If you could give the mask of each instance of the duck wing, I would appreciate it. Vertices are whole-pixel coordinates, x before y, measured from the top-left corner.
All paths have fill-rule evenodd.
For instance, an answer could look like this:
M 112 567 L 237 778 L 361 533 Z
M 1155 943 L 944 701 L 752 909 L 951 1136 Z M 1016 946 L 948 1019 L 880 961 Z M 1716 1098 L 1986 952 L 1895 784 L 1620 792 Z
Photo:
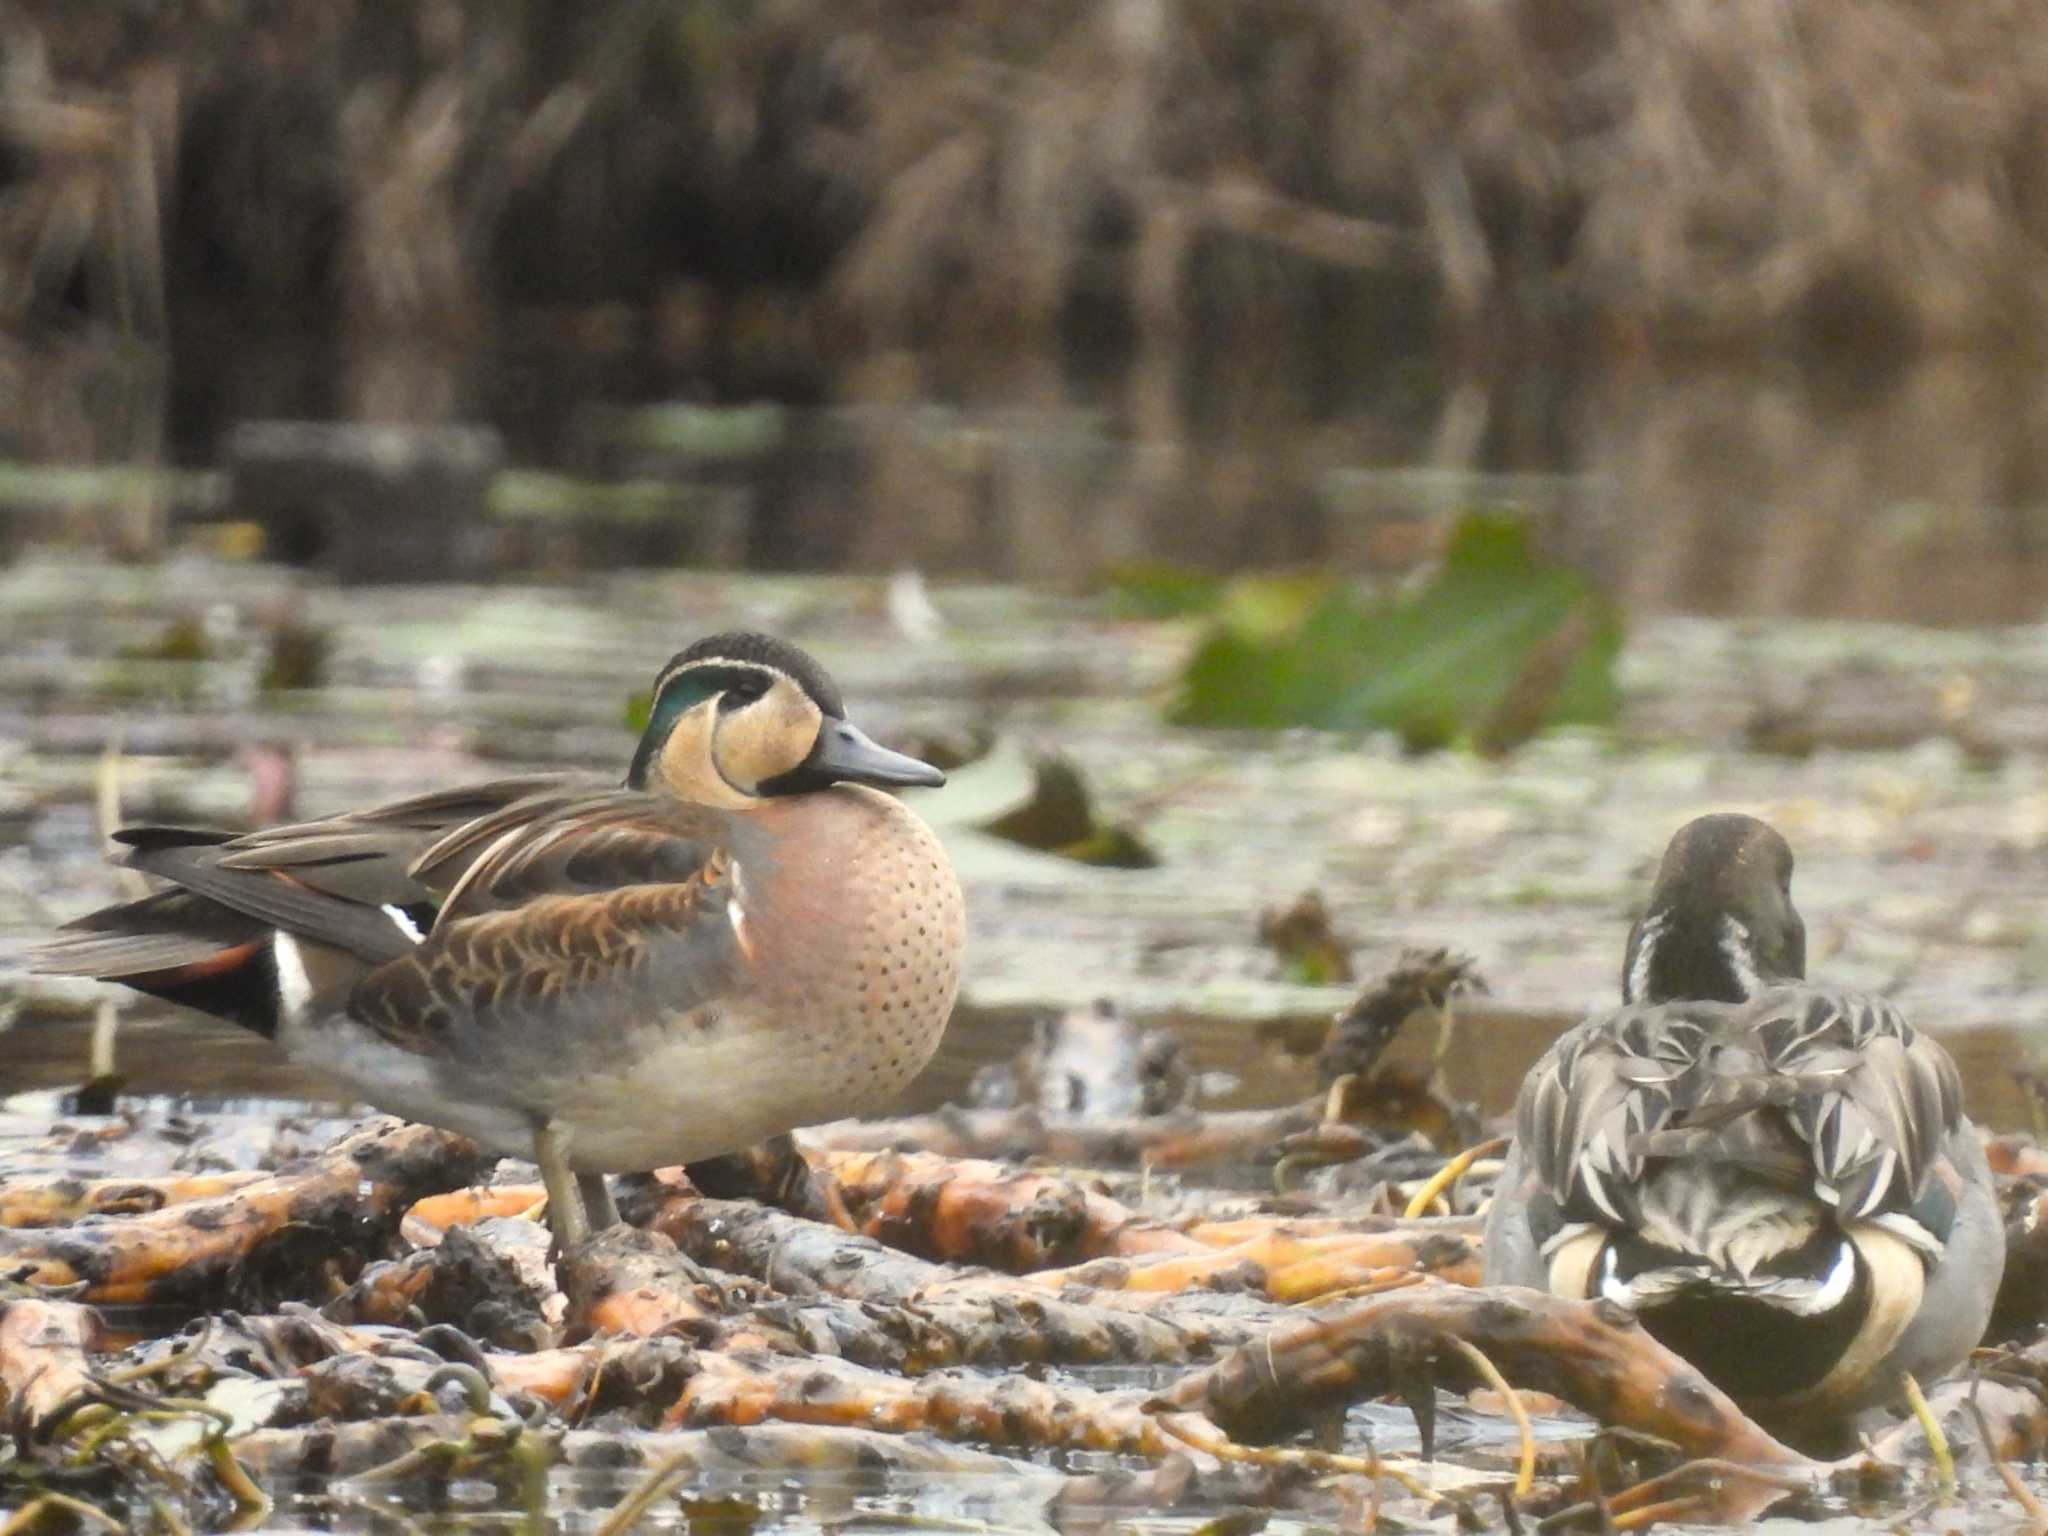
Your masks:
M 1703 1003 L 1626 1007 L 1588 1019 L 1561 1037 L 1529 1073 L 1517 1101 L 1516 1140 L 1544 1190 L 1558 1208 L 1557 1219 L 1632 1226 L 1639 1218 L 1635 1192 L 1644 1171 L 1647 1139 L 1673 1125 L 1687 1099 L 1686 1082 L 1714 1029 L 1725 1022 L 1727 1004 Z
M 1939 1213 L 1915 1208 L 1935 1193 L 1929 1176 L 1961 1122 L 1961 1088 L 1954 1064 L 1940 1044 L 1913 1029 L 1888 1002 L 1862 994 L 1783 986 L 1743 1004 L 1679 1003 L 1625 1008 L 1588 1020 L 1560 1039 L 1527 1078 L 1517 1105 L 1517 1137 L 1556 1210 L 1556 1226 L 1575 1221 L 1640 1229 L 1645 1181 L 1656 1169 L 1680 1165 L 1700 1170 L 1698 1185 L 1780 1189 L 1816 1196 L 1849 1221 L 1891 1211 L 1911 1215 L 1938 1233 L 1946 1226 Z
M 515 908 L 536 897 L 602 892 L 626 886 L 685 882 L 697 874 L 710 853 L 723 819 L 705 810 L 632 790 L 610 789 L 528 798 L 452 828 L 418 853 L 409 872 L 421 884 L 447 893 L 442 912 L 449 920 Z
M 221 845 L 217 861 L 223 870 L 286 876 L 293 883 L 354 903 L 377 906 L 439 901 L 463 870 L 446 862 L 431 872 L 422 868 L 422 854 L 464 828 L 485 822 L 529 820 L 556 806 L 604 792 L 602 785 L 561 775 L 531 775 L 440 791 L 322 820 L 272 828 L 234 838 Z M 152 865 L 132 856 L 127 862 L 149 870 Z
M 1930 1175 L 1963 1121 L 1960 1074 L 1945 1047 L 1911 1026 L 1889 1002 L 1866 994 L 1783 987 L 1763 994 L 1751 1004 L 1751 1024 L 1771 1073 L 1789 1087 L 1786 1116 L 1813 1154 L 1817 1192 L 1847 1220 L 1912 1208 L 1928 1194 Z
M 72 922 L 29 956 L 30 967 L 38 972 L 121 979 L 217 965 L 277 930 L 329 945 L 371 965 L 408 950 L 430 923 L 446 890 L 412 871 L 419 855 L 459 826 L 524 805 L 541 805 L 568 792 L 561 775 L 514 778 L 415 797 L 359 812 L 238 835 L 220 830 L 157 826 L 130 827 L 114 834 L 125 849 L 118 861 L 170 884 L 172 889 L 96 911 Z M 459 877 L 460 868 L 438 871 L 449 880 Z
M 589 1039 L 717 1002 L 745 979 L 748 952 L 739 868 L 726 840 L 730 820 L 713 812 L 632 791 L 609 792 L 512 807 L 449 832 L 416 860 L 415 877 L 434 882 L 460 867 L 432 929 L 419 944 L 361 977 L 348 995 L 348 1013 L 390 1043 L 422 1054 L 499 1063 L 544 1053 L 566 1032 Z

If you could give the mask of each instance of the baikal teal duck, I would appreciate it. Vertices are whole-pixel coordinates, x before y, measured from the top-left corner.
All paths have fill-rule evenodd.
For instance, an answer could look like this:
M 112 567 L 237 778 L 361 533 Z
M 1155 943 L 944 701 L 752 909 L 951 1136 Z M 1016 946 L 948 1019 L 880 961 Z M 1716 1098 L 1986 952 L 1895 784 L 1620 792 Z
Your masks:
M 603 1175 L 703 1159 L 805 1124 L 882 1107 L 933 1055 L 956 998 L 963 940 L 962 892 L 940 843 L 919 816 L 882 789 L 942 784 L 938 769 L 878 745 L 848 721 L 838 688 L 811 656 L 775 638 L 739 632 L 705 638 L 677 655 L 656 678 L 650 719 L 622 786 L 528 777 L 447 790 L 328 819 L 247 834 L 142 826 L 119 833 L 127 864 L 169 883 L 167 890 L 78 919 L 35 956 L 38 970 L 114 980 L 251 1028 L 373 1106 L 471 1136 L 495 1152 L 540 1164 L 556 1236 L 566 1245 L 615 1218 Z
M 1514 1141 L 1486 1229 L 1486 1280 L 1621 1304 L 1770 1428 L 1815 1448 L 1841 1446 L 1858 1411 L 1898 1400 L 1906 1373 L 1924 1384 L 1958 1366 L 1983 1335 L 2004 1266 L 2004 1234 L 1978 1131 L 1963 1114 L 1958 1074 L 1946 1050 L 1879 997 L 1804 984 L 1804 928 L 1790 897 L 1793 854 L 1779 833 L 1752 817 L 1715 814 L 1682 827 L 1667 849 L 1647 908 L 1629 936 L 1621 1008 L 1590 1018 L 1563 1035 L 1531 1071 L 1519 1094 Z

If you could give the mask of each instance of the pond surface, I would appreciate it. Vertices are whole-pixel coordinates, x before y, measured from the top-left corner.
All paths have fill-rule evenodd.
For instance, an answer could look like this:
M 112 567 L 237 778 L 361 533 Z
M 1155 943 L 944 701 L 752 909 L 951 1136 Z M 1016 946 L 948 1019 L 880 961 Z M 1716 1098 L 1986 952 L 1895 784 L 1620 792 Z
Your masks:
M 1574 1012 L 1614 998 L 1622 941 L 1669 832 L 1709 808 L 1762 813 L 1792 840 L 1814 974 L 1893 995 L 1915 1019 L 1954 1036 L 1981 1116 L 2000 1126 L 2029 1122 L 2020 1083 L 2048 1017 L 2048 758 L 2048 629 L 1943 631 L 1806 621 L 1637 619 L 1621 662 L 1625 704 L 1615 729 L 1544 737 L 1501 763 L 1455 753 L 1406 756 L 1389 740 L 1314 733 L 1213 733 L 1165 727 L 1160 711 L 1195 633 L 1187 624 L 1117 620 L 1101 602 L 1015 588 L 935 582 L 926 595 L 938 623 L 912 639 L 891 622 L 888 586 L 879 580 L 679 574 L 593 578 L 573 585 L 339 590 L 278 567 L 190 560 L 156 571 L 38 558 L 1 574 L 0 733 L 8 763 L 0 791 L 0 964 L 53 924 L 117 897 L 123 888 L 96 851 L 96 805 L 117 794 L 123 818 L 205 823 L 243 818 L 263 772 L 242 748 L 258 741 L 292 756 L 295 815 L 319 815 L 441 784 L 549 767 L 616 775 L 631 746 L 625 704 L 667 656 L 696 635 L 739 623 L 774 629 L 815 649 L 838 675 L 856 717 L 889 739 L 984 752 L 917 805 L 942 830 L 967 889 L 973 926 L 960 1022 L 916 1101 L 958 1097 L 975 1066 L 1011 1052 L 1033 1018 L 1102 999 L 1179 1029 L 1222 1102 L 1272 1104 L 1314 1088 L 1306 1057 L 1355 988 L 1296 984 L 1258 937 L 1261 913 L 1318 892 L 1361 980 L 1381 973 L 1409 946 L 1469 952 L 1490 986 L 1452 1063 L 1454 1086 L 1498 1113 L 1530 1056 Z M 137 1090 L 274 1091 L 295 1081 L 258 1046 L 125 1002 L 121 1064 Z M 1103 819 L 1130 830 L 1158 860 L 1152 869 L 1095 868 L 994 838 L 980 828 L 1031 792 L 1033 762 L 1052 755 L 1077 767 Z M 83 984 L 8 976 L 16 1013 L 1 1081 L 25 1088 L 75 1080 L 94 991 Z M 267 637 L 285 618 L 326 638 L 326 685 L 282 694 L 254 687 Z M 204 662 L 135 659 L 196 611 L 220 636 Z
M 185 336 L 177 356 L 93 331 L 0 353 L 0 407 L 14 429 L 0 445 L 0 551 L 88 534 L 119 550 L 161 553 L 199 524 L 269 522 L 274 555 L 295 539 L 233 481 L 235 429 L 251 421 L 386 422 L 426 429 L 486 425 L 502 440 L 505 469 L 478 513 L 498 525 L 476 575 L 657 566 L 883 572 L 909 566 L 946 578 L 1090 584 L 1116 564 L 1162 560 L 1227 569 L 1306 561 L 1350 572 L 1403 572 L 1437 550 L 1447 516 L 1477 504 L 1511 502 L 1541 521 L 1553 549 L 1595 575 L 1633 611 L 1873 619 L 1956 625 L 2037 621 L 2048 584 L 2048 379 L 2021 355 L 1947 353 L 1871 367 L 1797 367 L 1767 358 L 1617 357 L 1563 369 L 1540 348 L 1471 360 L 1327 340 L 1322 351 L 1124 353 L 1076 339 L 1068 348 L 810 357 L 795 375 L 737 365 L 685 367 L 633 336 L 633 316 L 606 312 L 592 347 L 547 346 L 561 315 L 456 349 L 402 337 L 332 339 L 222 318 Z

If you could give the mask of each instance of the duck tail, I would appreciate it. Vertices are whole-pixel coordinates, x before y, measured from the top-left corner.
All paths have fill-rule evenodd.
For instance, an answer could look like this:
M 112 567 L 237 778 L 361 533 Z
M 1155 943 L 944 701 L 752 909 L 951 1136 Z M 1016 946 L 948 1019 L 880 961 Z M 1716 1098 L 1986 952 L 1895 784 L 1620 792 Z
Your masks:
M 275 1037 L 279 1021 L 279 984 L 271 929 L 265 924 L 191 892 L 173 890 L 96 911 L 65 926 L 57 936 L 27 956 L 30 971 L 120 982 L 141 992 L 214 1015 L 266 1037 Z

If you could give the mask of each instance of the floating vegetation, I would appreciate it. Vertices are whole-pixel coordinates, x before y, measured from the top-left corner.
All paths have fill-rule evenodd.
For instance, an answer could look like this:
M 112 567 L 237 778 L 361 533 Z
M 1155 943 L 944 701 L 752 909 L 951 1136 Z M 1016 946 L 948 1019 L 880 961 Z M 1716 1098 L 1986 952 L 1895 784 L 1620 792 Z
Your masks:
M 152 640 L 118 648 L 115 654 L 121 660 L 189 663 L 210 660 L 216 653 L 216 647 L 199 618 L 183 617 L 171 622 Z
M 1113 609 L 1119 616 L 1136 619 L 1165 619 L 1213 614 L 1226 592 L 1226 579 L 1212 572 L 1161 562 L 1136 562 L 1112 566 L 1102 574 Z
M 1524 520 L 1508 514 L 1474 513 L 1459 519 L 1435 575 L 1422 586 L 1379 601 L 1362 600 L 1335 579 L 1314 576 L 1246 579 L 1224 588 L 1209 632 L 1187 665 L 1171 715 L 1176 723 L 1215 727 L 1387 728 L 1417 750 L 1459 745 L 1504 752 L 1551 725 L 1610 723 L 1621 704 L 1613 667 L 1623 633 L 1618 609 L 1578 573 L 1535 552 Z
M 788 432 L 787 411 L 777 403 L 766 401 L 740 406 L 718 407 L 676 402 L 639 407 L 623 416 L 614 435 L 619 446 L 645 453 L 703 463 L 756 459 L 781 446 Z
M 324 684 L 333 638 L 326 630 L 287 622 L 280 624 L 269 633 L 267 651 L 258 685 L 265 690 L 318 688 Z
M 494 478 L 486 495 L 485 510 L 493 518 L 507 522 L 554 521 L 573 523 L 641 523 L 689 515 L 691 505 L 690 488 L 669 481 L 645 479 L 608 483 L 525 469 L 505 469 Z

